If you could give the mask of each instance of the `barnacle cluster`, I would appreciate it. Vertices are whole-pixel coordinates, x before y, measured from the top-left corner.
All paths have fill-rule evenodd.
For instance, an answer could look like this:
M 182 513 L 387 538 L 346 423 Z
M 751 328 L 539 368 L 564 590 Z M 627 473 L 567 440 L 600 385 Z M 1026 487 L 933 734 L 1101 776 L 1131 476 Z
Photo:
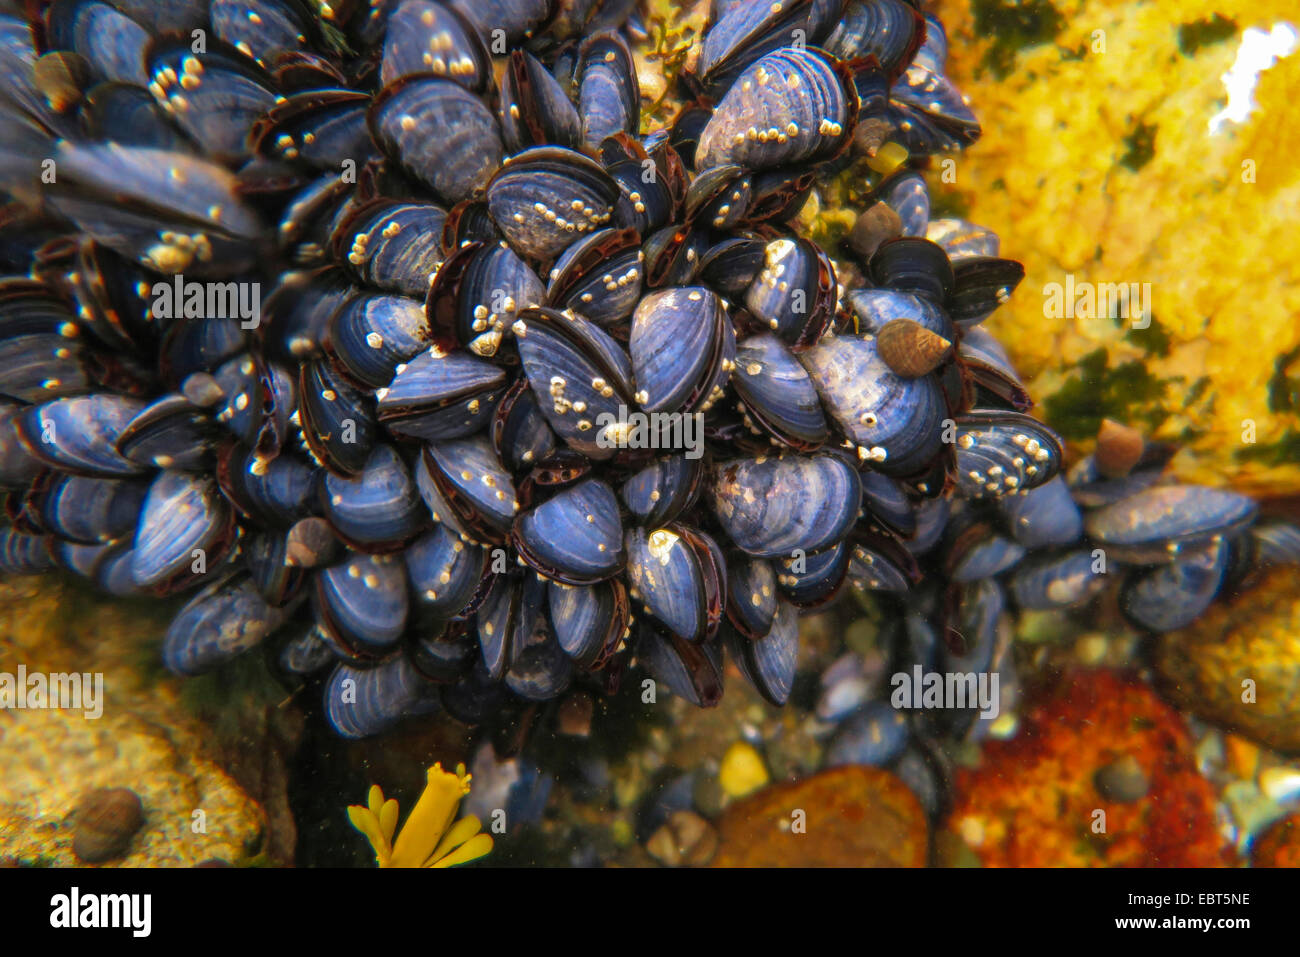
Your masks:
M 725 654 L 773 704 L 792 694 L 800 611 L 825 605 L 846 587 L 890 596 L 900 615 L 899 665 L 963 672 L 1002 668 L 1006 610 L 1075 607 L 1121 577 L 1125 613 L 1148 631 L 1177 629 L 1260 565 L 1296 560 L 1300 538 L 1289 526 L 1257 525 L 1255 503 L 1231 492 L 1166 484 L 1167 449 L 1119 429 L 1066 479 L 1062 441 L 1039 420 L 1001 345 L 980 326 L 1024 277 L 990 231 L 961 220 L 932 218 L 925 172 L 932 157 L 973 143 L 980 125 L 944 72 L 947 40 L 939 22 L 905 0 L 715 0 L 698 39 L 662 10 L 619 0 L 390 0 L 311 7 L 295 0 L 192 0 L 169 4 L 58 0 L 36 16 L 0 7 L 5 242 L 0 249 L 0 484 L 8 490 L 0 559 L 14 573 L 64 565 L 115 595 L 188 594 L 163 643 L 168 668 L 195 675 L 261 645 L 292 675 L 323 674 L 324 714 L 341 735 L 360 738 L 437 709 L 473 725 L 581 687 L 613 694 L 632 668 L 701 706 L 722 697 Z M 845 759 L 884 764 L 901 753 L 914 723 L 874 711 L 878 691 L 858 674 L 846 694 L 835 673 L 819 711 L 846 724 L 837 748 Z M 384 863 L 407 859 L 393 810 L 378 795 L 353 817 Z M 414 857 L 427 860 L 451 818 L 438 807 Z M 964 736 L 975 719 L 965 711 L 924 730 Z

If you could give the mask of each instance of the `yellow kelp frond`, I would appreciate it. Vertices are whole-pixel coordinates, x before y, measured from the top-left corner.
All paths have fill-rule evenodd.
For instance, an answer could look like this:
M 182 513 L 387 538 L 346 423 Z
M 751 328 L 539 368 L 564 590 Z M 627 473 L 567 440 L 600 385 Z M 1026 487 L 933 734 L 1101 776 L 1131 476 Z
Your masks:
M 470 792 L 471 776 L 466 773 L 464 764 L 458 765 L 455 774 L 443 771 L 439 763 L 428 769 L 426 787 L 394 843 L 393 838 L 398 816 L 398 806 L 395 800 L 384 800 L 382 789 L 375 785 L 370 789 L 367 807 L 356 805 L 348 807 L 349 820 L 371 843 L 380 867 L 450 867 L 482 857 L 491 851 L 493 844 L 491 837 L 481 832 L 480 820 L 472 815 L 452 824 L 462 798 Z

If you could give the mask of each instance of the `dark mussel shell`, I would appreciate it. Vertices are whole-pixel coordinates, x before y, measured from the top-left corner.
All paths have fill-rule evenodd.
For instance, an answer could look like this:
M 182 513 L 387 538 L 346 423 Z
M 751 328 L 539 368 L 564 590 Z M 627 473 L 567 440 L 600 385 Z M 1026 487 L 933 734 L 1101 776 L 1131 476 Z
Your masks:
M 298 597 L 307 578 L 307 571 L 300 565 L 289 560 L 290 534 L 282 531 L 259 531 L 244 538 L 241 542 L 241 556 L 260 594 L 271 605 L 281 607 Z
M 347 298 L 357 292 L 339 267 L 326 267 L 312 271 L 295 271 L 282 273 L 274 288 L 263 304 L 261 334 L 267 357 L 288 364 L 315 358 L 323 353 L 322 341 L 327 334 L 328 320 Z
M 640 299 L 643 286 L 643 254 L 639 237 L 633 228 L 601 230 L 571 244 L 560 257 L 551 271 L 546 294 L 547 305 L 561 309 L 569 309 L 602 326 L 609 326 L 630 316 Z
M 144 271 L 110 250 L 90 240 L 83 240 L 78 245 L 68 278 L 79 307 L 79 319 L 103 342 L 113 348 L 154 351 L 157 347 L 160 330 L 149 301 L 153 290 Z M 9 282 L 1 284 L 7 291 Z
M 380 76 L 381 85 L 386 86 L 409 75 L 431 73 L 454 81 L 473 92 L 480 93 L 488 89 L 492 76 L 491 59 L 477 30 L 461 11 L 440 3 L 423 0 L 401 0 L 388 19 Z
M 849 143 L 857 114 L 857 98 L 851 83 L 830 56 L 812 48 L 783 48 L 768 54 L 745 70 L 721 100 L 702 133 L 695 155 L 695 168 L 703 170 L 722 165 L 733 165 L 756 171 L 818 162 L 833 157 Z
M 439 684 L 450 684 L 469 674 L 478 658 L 477 644 L 462 625 L 450 627 L 440 634 L 420 639 L 410 650 L 410 660 L 415 669 L 427 680 Z
M 627 573 L 631 596 L 675 635 L 693 642 L 707 641 L 717 633 L 725 608 L 726 572 L 721 554 L 712 540 L 703 534 L 679 523 L 671 524 L 649 532 L 643 528 L 631 528 L 626 535 Z
M 145 468 L 125 458 L 116 449 L 116 443 L 128 425 L 146 406 L 139 400 L 111 394 L 98 393 L 59 399 L 26 408 L 17 421 L 19 435 L 30 453 L 48 466 L 71 474 L 112 477 L 139 474 Z
M 779 707 L 786 704 L 793 688 L 798 650 L 798 616 L 793 606 L 788 602 L 780 601 L 770 631 L 760 638 L 751 639 L 734 632 L 730 634 L 729 647 L 742 672 L 759 693 L 772 704 Z
M 987 395 L 992 396 L 993 405 L 1005 405 L 1017 411 L 1026 412 L 1032 407 L 1033 403 L 1004 349 L 985 329 L 972 327 L 963 331 L 959 350 L 960 364 L 969 382 L 975 386 L 975 399 L 978 404 Z
M 1000 250 L 1000 241 L 998 236 L 986 227 L 978 226 L 965 220 L 952 218 L 933 219 L 927 231 L 927 237 L 943 247 L 954 264 L 963 259 L 980 256 L 997 257 Z
M 967 327 L 980 322 L 1008 300 L 1025 276 L 1024 266 L 1016 261 L 992 257 L 967 257 L 953 263 L 954 287 L 946 304 L 947 311 L 955 322 Z
M 151 38 L 149 32 L 138 22 L 108 3 L 95 0 L 55 0 L 45 14 L 45 28 L 46 42 L 51 50 L 73 51 L 83 57 L 95 78 L 144 86 L 148 83 L 144 60 L 145 51 Z
M 419 673 L 406 657 L 399 656 L 372 667 L 364 668 L 340 663 L 330 677 L 324 692 L 324 711 L 329 724 L 341 737 L 355 740 L 383 733 L 406 717 L 427 714 L 437 710 L 437 700 L 433 695 L 433 687 Z
M 1222 590 L 1229 569 L 1232 549 L 1226 540 L 1216 539 L 1198 548 L 1185 550 L 1177 560 L 1150 570 L 1136 572 L 1126 583 L 1120 594 L 1120 606 L 1127 618 L 1140 627 L 1160 634 L 1188 626 L 1206 610 Z
M 1148 563 L 1170 562 L 1219 538 L 1231 536 L 1250 524 L 1257 514 L 1257 504 L 1246 496 L 1223 489 L 1185 485 L 1149 487 L 1113 504 L 1089 512 L 1085 519 L 1086 532 L 1121 560 Z
M 28 449 L 20 436 L 18 426 L 23 407 L 0 400 L 0 488 L 22 489 L 27 487 L 41 470 L 42 464 Z
M 203 147 L 207 154 L 225 160 L 240 160 L 249 154 L 248 134 L 254 123 L 277 103 L 275 83 L 269 74 L 243 53 L 219 39 L 210 38 L 204 51 L 195 53 L 190 37 L 169 36 L 156 39 L 149 46 L 146 61 L 151 81 L 148 85 L 159 104 L 182 130 Z
M 698 66 L 699 80 L 709 94 L 715 97 L 733 86 L 736 77 L 759 58 L 782 47 L 803 47 L 821 42 L 839 19 L 845 0 L 783 0 L 773 3 L 762 0 L 739 0 L 724 7 L 715 6 L 710 17 L 711 25 L 704 38 Z
M 966 583 L 994 577 L 1018 563 L 1027 551 L 1024 547 L 1002 533 L 992 524 L 982 520 L 975 514 L 966 512 L 949 526 L 947 550 L 944 559 L 945 575 L 954 582 Z
M 430 334 L 422 304 L 416 300 L 396 295 L 363 295 L 354 297 L 343 303 L 330 319 L 326 348 L 345 373 L 357 383 L 371 389 L 386 387 L 393 380 L 397 367 L 427 348 Z
M 551 700 L 567 690 L 572 680 L 575 669 L 574 660 L 565 652 L 551 633 L 546 616 L 538 616 L 533 631 L 517 649 L 510 666 L 504 677 L 505 684 L 514 694 L 525 700 L 538 702 Z
M 871 277 L 877 286 L 916 295 L 941 305 L 947 302 L 955 286 L 955 278 L 952 264 L 943 248 L 927 239 L 904 237 L 883 242 L 877 249 L 870 262 Z
M 405 631 L 409 612 L 408 585 L 404 563 L 395 556 L 351 553 L 337 564 L 321 570 L 317 575 L 314 602 L 316 621 L 350 655 L 358 659 L 381 657 L 394 647 Z
M 542 63 L 526 51 L 518 49 L 511 51 L 502 83 L 501 98 L 501 125 L 505 146 L 513 154 L 533 147 L 551 144 L 568 148 L 577 148 L 582 144 L 583 126 L 576 109 L 560 85 Z
M 892 707 L 887 701 L 872 701 L 838 727 L 827 747 L 825 761 L 827 768 L 846 765 L 887 766 L 897 759 L 906 747 L 911 735 L 911 727 L 907 712 Z
M 941 307 L 929 299 L 892 289 L 862 289 L 846 293 L 845 298 L 852 311 L 857 333 L 876 335 L 890 322 L 899 318 L 910 319 L 929 331 L 950 341 L 956 341 L 956 331 L 953 323 Z
M 313 40 L 314 14 L 303 0 L 211 0 L 210 17 L 214 31 L 224 40 L 260 63 L 269 62 L 278 52 L 298 50 Z
M 761 239 L 739 237 L 724 240 L 709 248 L 701 258 L 699 268 L 699 279 L 730 300 L 742 302 L 747 291 L 762 269 L 766 258 L 766 244 Z
M 810 554 L 842 540 L 858 517 L 862 495 L 857 472 L 836 455 L 820 454 L 808 457 L 780 457 L 736 460 L 715 466 L 716 476 L 709 490 L 710 506 L 733 542 L 744 551 L 757 557 L 774 558 L 792 557 L 797 549 Z
M 616 218 L 620 226 L 632 228 L 640 235 L 647 235 L 666 226 L 677 218 L 686 190 L 686 175 L 677 155 L 664 146 L 648 153 L 645 146 L 622 132 L 606 140 L 602 155 L 607 171 L 619 187 L 620 195 Z
M 824 42 L 825 49 L 837 56 L 849 60 L 874 56 L 884 71 L 892 78 L 896 78 L 915 56 L 926 36 L 926 21 L 917 9 L 903 0 L 850 0 L 841 19 Z
M 541 412 L 536 397 L 525 379 L 520 378 L 510 387 L 497 405 L 492 424 L 492 445 L 501 462 L 513 471 L 529 468 L 545 460 L 556 449 L 557 440 Z
M 573 586 L 552 582 L 548 591 L 548 605 L 552 631 L 563 650 L 580 665 L 594 670 L 603 666 L 629 633 L 630 607 L 625 586 L 619 578 L 586 586 Z
M 147 89 L 130 83 L 106 82 L 96 85 L 87 92 L 81 107 L 80 115 L 88 138 L 95 140 L 110 140 L 124 145 L 169 150 L 185 150 L 193 147 L 188 137 L 172 123 L 167 113 Z
M 948 409 L 940 386 L 933 376 L 905 379 L 891 371 L 879 354 L 878 341 L 871 337 L 840 336 L 826 338 L 799 357 L 807 368 L 829 414 L 858 449 L 858 455 L 879 470 L 894 476 L 908 476 L 921 470 L 940 453 L 942 446 L 942 422 Z
M 498 49 L 498 44 L 512 45 L 530 37 L 553 16 L 558 5 L 557 0 L 451 0 L 450 5 L 458 10 L 475 23 L 493 53 L 503 53 L 505 49 Z
M 435 341 L 447 348 L 462 347 L 479 356 L 492 357 L 498 352 L 522 310 L 541 305 L 544 298 L 543 285 L 531 268 L 505 243 L 468 242 L 455 249 L 443 264 L 427 294 L 426 309 Z
M 370 395 L 359 390 L 335 370 L 327 360 L 320 359 L 305 363 L 301 366 L 299 389 L 300 402 L 299 417 L 303 435 L 312 454 L 319 463 L 337 475 L 354 475 L 361 471 L 375 442 L 378 427 L 375 420 L 374 401 Z
M 864 471 L 859 473 L 863 489 L 863 502 L 866 515 L 884 527 L 905 538 L 909 538 L 916 533 L 918 525 L 918 509 L 914 507 L 901 483 L 897 480 L 874 471 Z
M 950 81 L 919 53 L 916 59 L 890 89 L 891 108 L 889 112 L 901 142 L 910 152 L 926 154 L 959 149 L 975 142 L 981 134 L 980 125 L 960 92 Z M 925 43 L 927 47 L 942 32 L 934 29 L 934 21 L 930 21 Z
M 646 285 L 653 288 L 672 286 L 684 286 L 693 282 L 699 270 L 703 255 L 708 251 L 709 236 L 702 230 L 668 226 L 647 237 L 643 243 Z
M 504 152 L 497 120 L 479 98 L 454 81 L 431 74 L 409 75 L 384 88 L 373 100 L 367 118 L 374 141 L 412 176 L 429 187 L 441 201 L 454 206 L 485 186 L 501 164 Z
M 55 567 L 55 561 L 50 552 L 49 541 L 46 536 L 25 533 L 10 527 L 0 529 L 0 572 L 16 575 L 38 574 Z
M 257 262 L 261 254 L 263 225 L 255 213 L 241 202 L 236 178 L 221 166 L 180 153 L 120 145 L 116 143 L 78 144 L 64 141 L 55 148 L 58 179 L 48 192 L 51 204 L 93 238 L 126 257 L 163 274 L 186 273 L 195 277 L 239 275 Z
M 799 451 L 812 451 L 829 439 L 829 429 L 817 391 L 808 372 L 784 343 L 773 334 L 762 333 L 743 340 L 738 344 L 733 382 L 748 420 L 776 440 Z
M 620 194 L 619 187 L 598 163 L 583 154 L 557 147 L 538 147 L 511 157 L 487 187 L 487 203 L 493 219 L 513 248 L 524 257 L 536 261 L 551 261 L 575 240 L 610 225 Z
M 247 351 L 247 339 L 239 324 L 223 318 L 178 318 L 170 321 L 163 335 L 158 363 L 160 377 L 165 384 L 179 391 L 194 373 L 214 373 L 226 362 Z M 204 408 L 215 406 L 224 396 L 218 385 L 201 401 Z
M 436 442 L 464 437 L 480 431 L 491 419 L 497 398 L 505 387 L 506 374 L 500 367 L 462 351 L 443 354 L 435 348 L 426 350 L 408 362 L 401 364 L 391 384 L 376 393 L 379 421 L 396 434 Z
M 757 640 L 771 632 L 778 608 L 777 584 L 776 575 L 770 562 L 740 553 L 729 554 L 726 562 L 728 575 L 726 612 L 728 621 L 738 634 L 749 640 Z
M 855 533 L 847 576 L 852 585 L 860 590 L 899 593 L 909 592 L 922 578 L 915 560 L 910 552 L 891 537 L 875 533 Z
M 621 132 L 636 136 L 640 131 L 640 92 L 635 64 L 626 42 L 619 33 L 607 32 L 588 37 L 582 44 L 579 56 L 579 112 L 581 116 L 583 142 L 588 150 L 595 151 L 609 137 Z
M 214 480 L 174 471 L 162 471 L 151 485 L 138 520 L 131 557 L 131 575 L 137 586 L 166 591 L 196 584 L 219 567 L 233 541 L 234 516 Z
M 446 526 L 439 524 L 413 542 L 403 553 L 417 608 L 438 618 L 447 619 L 467 613 L 467 607 L 478 591 L 488 567 L 488 551 L 478 546 L 464 541 Z
M 360 165 L 376 153 L 367 125 L 367 112 L 370 101 L 369 95 L 345 89 L 316 89 L 296 94 L 277 103 L 254 123 L 248 135 L 254 149 L 259 155 L 305 165 L 324 171 L 337 171 L 348 162 Z
M 722 165 L 705 170 L 693 179 L 687 192 L 685 209 L 687 221 L 693 223 L 697 222 L 718 230 L 730 230 L 743 223 L 750 209 L 752 198 L 752 179 L 742 167 L 731 165 Z
M 125 458 L 138 465 L 187 470 L 202 470 L 210 464 L 221 430 L 208 410 L 196 406 L 182 394 L 169 394 L 158 399 L 135 415 L 117 437 L 116 450 Z
M 1094 552 L 1085 549 L 1031 557 L 1014 570 L 1008 580 L 1010 592 L 1018 607 L 1027 610 L 1044 610 L 1076 607 L 1087 602 L 1106 586 L 1104 564 Z
M 415 298 L 424 297 L 442 260 L 441 235 L 447 218 L 445 210 L 433 204 L 377 199 L 356 208 L 341 222 L 332 239 L 336 258 L 345 261 L 358 282 Z
M 648 412 L 692 412 L 706 410 L 721 394 L 722 387 L 729 377 L 735 353 L 734 331 L 721 301 L 712 291 L 702 287 L 679 287 L 655 291 L 644 297 L 634 310 L 629 346 L 637 388 L 636 400 Z
M 907 237 L 926 237 L 930 213 L 930 199 L 927 185 L 923 176 L 911 170 L 903 169 L 878 186 L 875 195 L 898 215 L 901 226 L 901 235 Z
M 1013 536 L 1025 548 L 1035 549 L 1071 545 L 1081 537 L 1083 530 L 1083 516 L 1072 498 L 1064 476 L 1058 475 L 1046 483 L 1022 495 L 1004 496 L 999 503 Z
M 621 498 L 640 524 L 647 527 L 660 527 L 672 521 L 695 505 L 698 499 L 706 478 L 705 467 L 701 458 L 690 458 L 683 454 L 659 458 L 631 476 L 620 489 Z
M 824 549 L 793 558 L 786 557 L 779 560 L 777 566 L 777 580 L 782 592 L 791 603 L 800 608 L 816 608 L 828 602 L 835 597 L 846 578 L 853 556 L 853 549 L 849 540 L 842 540 Z
M 488 439 L 480 434 L 471 438 L 450 440 L 427 445 L 416 471 L 417 486 L 435 521 L 444 523 L 471 540 L 492 544 L 503 544 L 520 508 L 511 476 L 501 465 Z
M 51 479 L 49 486 L 39 492 L 39 508 L 43 526 L 63 539 L 79 543 L 98 544 L 133 536 L 148 487 L 147 481 L 136 479 L 95 478 L 71 475 L 60 475 Z
M 293 264 L 308 267 L 328 265 L 331 233 L 337 226 L 340 217 L 357 206 L 350 178 L 342 172 L 326 172 L 305 185 L 290 197 L 282 212 L 276 236 L 278 246 Z M 322 275 L 343 275 L 341 268 L 335 267 L 329 273 L 322 269 Z M 282 286 L 293 273 L 284 273 L 279 279 L 277 290 Z M 325 312 L 318 325 L 328 318 L 329 312 Z
M 514 574 L 497 576 L 490 591 L 476 616 L 477 632 L 484 665 L 493 681 L 502 679 L 520 653 L 532 640 L 543 612 L 548 588 L 545 582 L 533 573 L 529 572 L 522 576 Z
M 88 357 L 78 336 L 80 329 L 69 306 L 42 283 L 16 278 L 0 280 L 0 394 L 25 402 L 40 402 L 88 391 L 92 386 Z
M 325 473 L 320 483 L 320 504 L 322 513 L 342 540 L 359 551 L 376 552 L 396 550 L 413 538 L 427 522 L 427 516 L 416 492 L 415 484 L 404 461 L 390 445 L 377 445 L 373 449 L 361 473 L 352 479 Z
M 620 422 L 620 410 L 633 405 L 633 370 L 624 349 L 598 327 L 584 319 L 548 309 L 525 309 L 514 329 L 524 371 L 543 414 L 556 434 L 572 448 L 594 460 L 610 459 L 617 453 L 617 444 L 606 436 L 604 422 Z
M 714 707 L 720 702 L 723 692 L 723 667 L 721 651 L 713 641 L 697 644 L 674 634 L 663 632 L 649 624 L 638 625 L 635 644 L 638 662 L 671 692 L 683 698 L 697 707 Z
M 290 417 L 296 408 L 295 382 L 284 368 L 275 364 L 268 364 L 249 354 L 225 362 L 215 373 L 214 379 L 225 399 L 214 409 L 216 420 L 226 425 L 237 438 L 269 457 L 278 453 L 287 435 Z
M 212 584 L 195 595 L 179 612 L 169 626 L 163 640 L 163 661 L 168 670 L 176 674 L 190 676 L 210 671 L 236 656 L 254 647 L 288 621 L 289 610 L 275 607 L 264 599 L 248 576 L 241 575 Z
M 621 570 L 624 562 L 623 533 L 617 498 L 605 482 L 591 479 L 561 492 L 515 519 L 511 539 L 521 558 L 540 573 L 551 579 L 568 584 L 583 585 L 610 578 Z
M 819 340 L 832 319 L 837 297 L 837 284 L 834 270 L 827 255 L 809 240 L 781 238 L 768 243 L 765 249 L 763 267 L 746 293 L 745 304 L 751 315 L 798 351 L 806 349 Z
M 993 412 L 976 410 L 959 417 L 956 428 L 957 482 L 963 496 L 970 499 L 1001 496 L 1032 490 L 1046 483 L 1060 471 L 1064 454 L 1061 439 L 1043 424 L 1024 414 L 1013 412 Z

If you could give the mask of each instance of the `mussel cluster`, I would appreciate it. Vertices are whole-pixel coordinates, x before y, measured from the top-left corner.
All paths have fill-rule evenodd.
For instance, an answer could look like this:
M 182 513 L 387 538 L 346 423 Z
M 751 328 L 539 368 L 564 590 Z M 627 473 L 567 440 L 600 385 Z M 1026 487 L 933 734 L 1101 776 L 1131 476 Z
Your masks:
M 171 671 L 200 674 L 276 635 L 278 663 L 293 674 L 325 673 L 325 715 L 343 736 L 374 735 L 404 716 L 439 709 L 475 724 L 518 702 L 549 701 L 578 683 L 611 692 L 634 666 L 701 706 L 720 700 L 725 652 L 770 702 L 785 703 L 793 685 L 800 611 L 829 602 L 844 586 L 911 596 L 957 658 L 988 657 L 1006 592 L 1018 607 L 1064 606 L 1092 594 L 1091 542 L 1146 570 L 1125 592 L 1134 619 L 1156 629 L 1194 615 L 1230 575 L 1255 507 L 1231 493 L 1138 486 L 1154 470 L 1064 483 L 1060 439 L 1028 413 L 1030 401 L 998 343 L 980 326 L 1024 276 L 987 229 L 931 216 L 923 170 L 930 155 L 972 143 L 980 127 L 943 72 L 947 40 L 938 22 L 902 0 L 713 0 L 708 30 L 670 85 L 681 106 L 665 125 L 643 110 L 638 56 L 652 45 L 645 12 L 632 0 L 388 0 L 327 4 L 293 0 L 60 0 L 0 7 L 0 184 L 6 192 L 0 289 L 0 485 L 7 490 L 0 565 L 14 573 L 66 566 L 114 595 L 192 594 L 167 631 L 163 655 Z M 834 179 L 855 181 L 866 214 L 848 243 L 821 249 L 799 215 L 814 191 Z M 671 439 L 629 420 L 699 424 L 698 447 Z

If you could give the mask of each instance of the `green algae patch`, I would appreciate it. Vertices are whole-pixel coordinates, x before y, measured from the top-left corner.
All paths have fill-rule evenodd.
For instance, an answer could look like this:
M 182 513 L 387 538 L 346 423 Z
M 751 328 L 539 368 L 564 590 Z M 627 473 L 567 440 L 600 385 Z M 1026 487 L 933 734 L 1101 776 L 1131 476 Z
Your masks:
M 1203 47 L 1220 43 L 1237 35 L 1238 27 L 1235 21 L 1216 12 L 1210 17 L 1181 24 L 1178 28 L 1178 48 L 1184 56 L 1194 56 Z
M 1046 419 L 1065 439 L 1079 441 L 1095 437 L 1104 417 L 1134 424 L 1139 423 L 1152 432 L 1164 417 L 1152 405 L 1164 397 L 1168 385 L 1151 374 L 1143 363 L 1133 359 L 1110 368 L 1108 352 L 1103 348 L 1084 356 L 1077 364 L 1077 374 L 1070 377 L 1057 392 L 1043 402 Z
M 1022 3 L 1011 0 L 974 0 L 972 7 L 976 31 L 980 36 L 992 38 L 992 43 L 985 53 L 981 65 L 999 79 L 1005 78 L 1014 71 L 1018 52 L 1027 47 L 1054 41 L 1065 25 L 1064 18 L 1050 0 L 1028 0 Z

